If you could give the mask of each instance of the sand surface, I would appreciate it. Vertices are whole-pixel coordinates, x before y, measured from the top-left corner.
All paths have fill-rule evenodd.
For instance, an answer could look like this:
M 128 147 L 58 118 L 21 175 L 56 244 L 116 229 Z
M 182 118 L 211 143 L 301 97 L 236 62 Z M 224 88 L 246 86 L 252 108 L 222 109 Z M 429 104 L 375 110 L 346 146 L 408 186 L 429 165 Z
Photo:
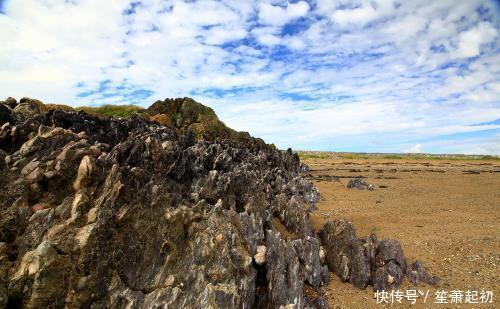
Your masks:
M 388 237 L 400 240 L 409 262 L 419 259 L 431 273 L 442 278 L 438 288 L 425 286 L 413 287 L 406 281 L 400 290 L 406 295 L 408 289 L 416 289 L 425 295 L 419 295 L 416 306 L 404 299 L 401 304 L 385 304 L 386 307 L 447 308 L 491 307 L 500 306 L 500 276 L 499 272 L 500 256 L 500 161 L 402 159 L 396 160 L 376 158 L 354 159 L 329 158 L 302 160 L 311 167 L 311 179 L 321 192 L 322 197 L 312 218 L 315 229 L 319 229 L 329 219 L 344 218 L 352 222 L 356 228 L 359 237 L 375 231 L 379 238 Z M 372 289 L 358 290 L 333 276 L 325 289 L 331 308 L 376 308 L 384 306 L 376 302 Z M 463 291 L 493 291 L 493 303 L 488 305 L 436 304 L 436 290 L 446 291 L 449 295 L 453 290 Z M 366 181 L 375 187 L 374 191 L 345 188 L 349 179 L 357 176 L 366 177 Z M 465 294 L 462 299 L 465 303 Z

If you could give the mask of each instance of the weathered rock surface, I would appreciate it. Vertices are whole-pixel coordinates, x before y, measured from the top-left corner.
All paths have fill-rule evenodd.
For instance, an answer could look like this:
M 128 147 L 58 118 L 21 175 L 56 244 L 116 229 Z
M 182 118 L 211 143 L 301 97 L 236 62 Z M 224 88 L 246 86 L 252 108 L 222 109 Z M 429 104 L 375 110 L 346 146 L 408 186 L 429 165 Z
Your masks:
M 431 275 L 426 271 L 420 262 L 416 261 L 410 270 L 407 261 L 405 257 L 399 241 L 392 239 L 383 239 L 379 241 L 376 236 L 372 234 L 363 238 L 357 238 L 355 230 L 351 223 L 341 219 L 330 221 L 325 224 L 321 233 L 321 237 L 324 244 L 326 258 L 329 269 L 344 281 L 348 281 L 358 288 L 364 289 L 368 285 L 372 285 L 375 291 L 395 289 L 401 285 L 406 274 L 413 284 L 424 283 L 435 285 L 439 283 L 439 278 Z
M 364 189 L 368 189 L 369 191 L 373 191 L 374 189 L 373 185 L 370 184 L 366 182 L 367 181 L 361 178 L 352 178 L 354 179 L 350 179 L 347 185 L 347 188 L 356 188 L 361 190 Z
M 428 273 L 420 261 L 416 260 L 411 266 L 411 267 L 407 265 L 407 272 L 406 274 L 409 279 L 411 283 L 416 285 L 422 283 L 430 284 L 431 285 L 435 285 L 439 284 L 440 280 L 440 278 L 436 276 L 433 276 Z
M 192 124 L 211 124 L 214 118 L 201 117 L 191 103 L 169 108 L 171 101 L 157 102 L 149 112 L 158 113 L 180 108 L 181 113 L 174 126 L 165 126 L 139 117 L 106 119 L 92 116 L 80 111 L 45 110 L 39 101 L 24 98 L 20 103 L 10 100 L 0 105 L 0 307 L 55 308 L 69 307 L 86 308 L 145 308 L 158 307 L 181 308 L 276 308 L 282 307 L 311 308 L 328 306 L 320 292 L 315 297 L 305 296 L 304 289 L 316 290 L 327 281 L 328 273 L 320 258 L 320 241 L 314 234 L 308 217 L 318 197 L 316 189 L 298 174 L 304 169 L 297 156 L 289 150 L 285 152 L 243 133 L 217 135 L 218 130 L 211 130 L 205 139 L 202 126 Z M 297 239 L 287 239 L 276 230 L 272 222 L 277 218 Z M 345 241 L 345 254 L 358 264 L 355 255 L 363 251 L 362 246 L 352 247 Z M 356 284 L 358 270 L 349 267 L 350 280 Z M 332 249 L 326 249 L 326 257 L 330 262 Z
M 329 221 L 324 225 L 322 233 L 323 240 L 326 252 L 326 258 L 329 269 L 340 277 L 344 281 L 348 281 L 357 287 L 362 289 L 366 287 L 369 281 L 370 272 L 368 263 L 365 257 L 361 241 L 357 238 L 355 230 L 351 223 L 343 220 Z

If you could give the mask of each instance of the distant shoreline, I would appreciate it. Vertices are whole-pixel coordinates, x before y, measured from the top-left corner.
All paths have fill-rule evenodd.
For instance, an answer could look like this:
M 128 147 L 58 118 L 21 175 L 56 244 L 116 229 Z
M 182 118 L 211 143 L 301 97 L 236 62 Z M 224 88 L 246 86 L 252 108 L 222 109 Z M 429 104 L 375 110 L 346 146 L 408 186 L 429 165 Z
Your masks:
M 440 154 L 418 153 L 378 153 L 356 152 L 345 152 L 323 151 L 307 151 L 299 150 L 296 151 L 301 159 L 324 159 L 328 158 L 351 159 L 366 159 L 370 158 L 387 159 L 392 159 L 396 160 L 403 159 L 412 159 L 435 160 L 500 160 L 500 156 L 496 155 L 476 155 L 454 154 Z

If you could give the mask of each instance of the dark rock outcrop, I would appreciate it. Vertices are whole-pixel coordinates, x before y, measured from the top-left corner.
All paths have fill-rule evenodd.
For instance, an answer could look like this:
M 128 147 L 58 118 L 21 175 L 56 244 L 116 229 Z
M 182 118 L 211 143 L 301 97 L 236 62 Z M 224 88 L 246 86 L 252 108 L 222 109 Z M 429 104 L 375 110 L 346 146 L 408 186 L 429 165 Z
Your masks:
M 430 275 L 424 267 L 420 261 L 416 260 L 411 266 L 407 265 L 406 274 L 412 284 L 417 285 L 423 283 L 425 283 L 431 285 L 435 285 L 439 284 L 440 280 L 440 278 L 439 277 Z
M 347 185 L 347 188 L 367 189 L 370 191 L 373 191 L 374 189 L 373 185 L 370 184 L 366 182 L 367 181 L 359 177 L 357 178 L 350 179 Z
M 12 110 L 10 106 L 6 104 L 0 104 L 0 125 L 11 122 L 13 121 Z
M 281 152 L 274 147 L 243 133 L 217 135 L 217 130 L 210 129 L 208 138 L 203 138 L 203 127 L 192 126 L 192 122 L 206 124 L 204 119 L 180 103 L 180 115 L 173 126 L 165 126 L 139 117 L 106 119 L 89 115 L 81 111 L 45 110 L 38 100 L 24 99 L 13 108 L 2 102 L 0 133 L 0 306 L 52 307 L 137 308 L 163 307 L 182 308 L 276 308 L 283 307 L 310 308 L 327 306 L 321 292 L 305 296 L 304 289 L 317 290 L 328 279 L 328 273 L 320 258 L 320 241 L 314 234 L 308 217 L 318 197 L 316 189 L 298 173 L 304 168 L 292 151 Z M 275 229 L 272 220 L 277 220 L 297 238 L 288 240 Z M 154 105 L 148 112 L 169 112 L 168 100 Z
M 382 239 L 379 242 L 374 234 L 363 238 L 357 238 L 355 230 L 351 223 L 341 219 L 327 222 L 322 229 L 321 236 L 324 244 L 327 263 L 330 270 L 337 275 L 344 281 L 348 281 L 358 288 L 364 289 L 368 285 L 372 285 L 375 291 L 395 289 L 401 285 L 406 274 L 413 284 L 424 283 L 435 285 L 439 283 L 439 278 L 431 275 L 425 270 L 420 262 L 416 261 L 410 270 L 399 241 L 392 239 Z
M 340 277 L 342 281 L 348 281 L 357 287 L 363 289 L 366 287 L 369 281 L 369 266 L 364 255 L 363 248 L 361 241 L 357 238 L 355 230 L 351 223 L 343 220 L 328 221 L 324 226 L 322 232 L 322 236 L 326 254 L 326 258 L 329 269 Z

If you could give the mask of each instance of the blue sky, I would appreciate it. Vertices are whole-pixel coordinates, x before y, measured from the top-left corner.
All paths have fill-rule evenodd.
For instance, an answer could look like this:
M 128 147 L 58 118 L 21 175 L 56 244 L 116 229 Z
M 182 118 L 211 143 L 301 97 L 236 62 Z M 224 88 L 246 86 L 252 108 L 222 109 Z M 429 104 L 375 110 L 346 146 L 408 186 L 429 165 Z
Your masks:
M 224 122 L 235 129 L 246 131 L 282 148 L 341 151 L 500 154 L 500 8 L 497 1 L 416 0 L 410 1 L 377 0 L 371 1 L 241 1 L 237 0 L 211 1 L 40 0 L 8 1 L 0 1 L 0 97 L 34 97 L 45 101 L 72 105 L 131 104 L 147 106 L 159 99 L 189 96 L 214 108 Z

